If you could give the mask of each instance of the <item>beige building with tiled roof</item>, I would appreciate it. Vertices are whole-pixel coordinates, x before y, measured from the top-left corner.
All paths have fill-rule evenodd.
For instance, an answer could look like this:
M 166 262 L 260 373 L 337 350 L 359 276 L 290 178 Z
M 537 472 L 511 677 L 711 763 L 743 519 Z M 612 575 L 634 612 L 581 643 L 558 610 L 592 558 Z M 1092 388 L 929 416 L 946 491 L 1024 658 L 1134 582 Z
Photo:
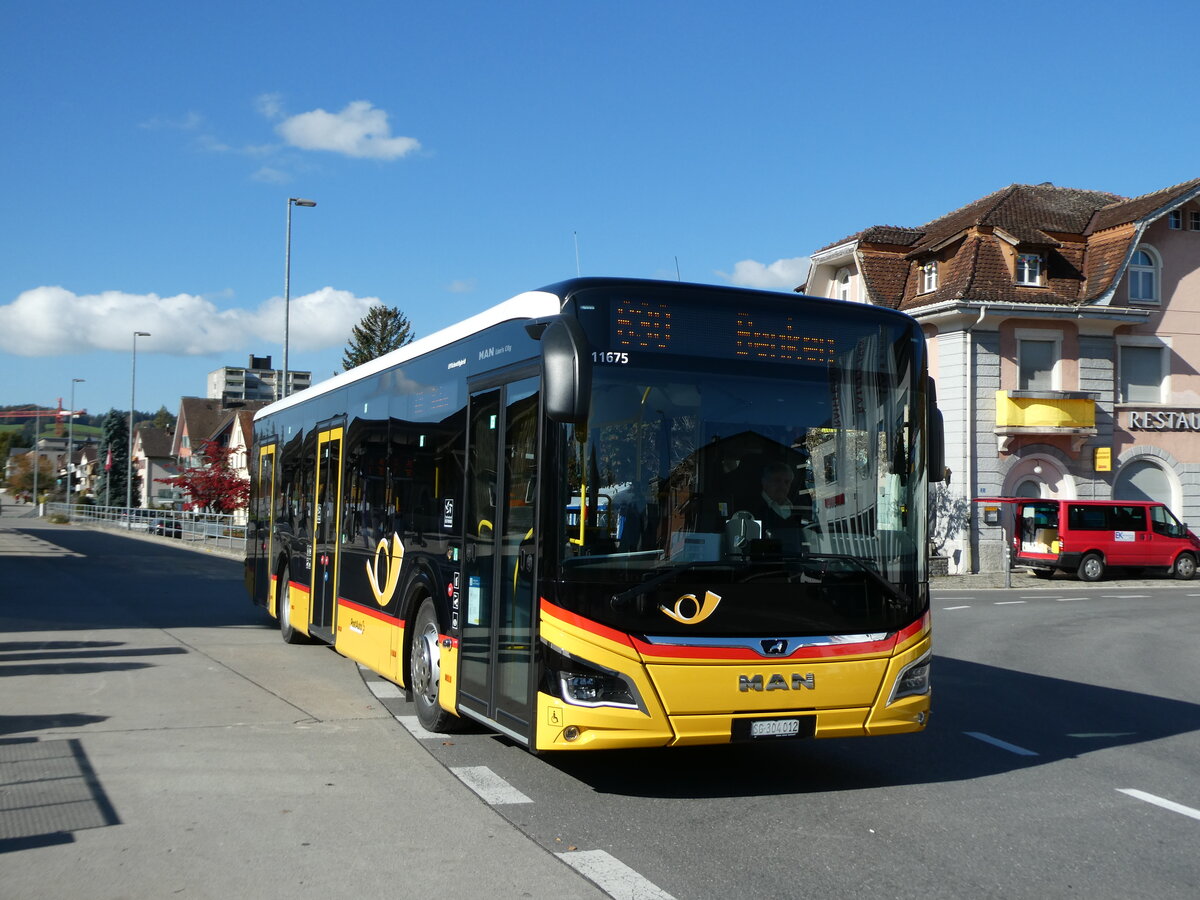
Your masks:
M 924 325 L 947 431 L 947 462 L 954 474 L 947 494 L 939 498 L 937 542 L 956 572 L 994 571 L 1003 565 L 1004 543 L 1000 530 L 983 524 L 972 496 L 1008 496 L 1160 500 L 1193 526 L 1200 525 L 1200 178 L 1133 199 L 1109 193 L 1041 185 L 1010 185 L 918 228 L 875 225 L 815 252 L 804 292 L 902 309 Z

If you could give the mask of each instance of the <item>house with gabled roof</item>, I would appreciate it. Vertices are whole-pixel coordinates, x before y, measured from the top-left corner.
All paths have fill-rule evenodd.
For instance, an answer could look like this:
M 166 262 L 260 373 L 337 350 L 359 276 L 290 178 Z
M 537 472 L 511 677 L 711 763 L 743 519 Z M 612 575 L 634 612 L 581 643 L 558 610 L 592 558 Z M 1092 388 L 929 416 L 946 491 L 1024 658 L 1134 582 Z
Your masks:
M 873 226 L 816 251 L 802 292 L 898 308 L 916 317 L 927 335 L 931 364 L 946 425 L 947 463 L 953 473 L 935 533 L 955 572 L 997 571 L 1007 550 L 1001 529 L 983 524 L 974 496 L 1001 496 L 1160 500 L 1186 521 L 1200 525 L 1200 179 L 1193 180 L 1132 199 L 1106 192 L 1037 185 L 1010 185 L 919 227 Z
M 178 474 L 178 467 L 172 453 L 175 431 L 170 428 L 157 428 L 148 423 L 138 423 L 134 433 L 133 463 L 135 470 L 140 474 L 141 508 L 171 508 L 180 497 L 179 489 L 160 481 Z

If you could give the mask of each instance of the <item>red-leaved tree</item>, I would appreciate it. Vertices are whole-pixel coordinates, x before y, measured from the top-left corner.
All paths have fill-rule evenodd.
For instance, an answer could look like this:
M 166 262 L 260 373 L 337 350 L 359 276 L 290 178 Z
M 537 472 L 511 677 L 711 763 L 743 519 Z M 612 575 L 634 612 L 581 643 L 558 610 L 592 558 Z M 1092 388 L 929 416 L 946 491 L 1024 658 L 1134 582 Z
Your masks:
M 184 509 L 227 514 L 246 507 L 249 497 L 250 485 L 248 480 L 239 476 L 229 463 L 232 451 L 214 441 L 204 441 L 197 456 L 203 464 L 185 470 L 182 474 L 168 478 L 156 479 L 157 481 L 179 487 L 187 498 Z

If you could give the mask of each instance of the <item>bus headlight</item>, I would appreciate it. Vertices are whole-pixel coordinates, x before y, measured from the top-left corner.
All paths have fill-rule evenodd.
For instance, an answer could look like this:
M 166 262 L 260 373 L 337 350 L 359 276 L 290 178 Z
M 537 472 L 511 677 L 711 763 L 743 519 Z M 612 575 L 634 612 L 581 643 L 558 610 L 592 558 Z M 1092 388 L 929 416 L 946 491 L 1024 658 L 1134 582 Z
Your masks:
M 901 670 L 896 679 L 888 703 L 890 704 L 904 697 L 928 694 L 930 690 L 930 666 L 933 652 L 929 651 L 913 662 L 908 664 Z
M 587 707 L 611 707 L 633 709 L 641 709 L 637 691 L 631 681 L 625 675 L 579 659 L 554 647 L 547 660 L 562 700 L 571 705 Z

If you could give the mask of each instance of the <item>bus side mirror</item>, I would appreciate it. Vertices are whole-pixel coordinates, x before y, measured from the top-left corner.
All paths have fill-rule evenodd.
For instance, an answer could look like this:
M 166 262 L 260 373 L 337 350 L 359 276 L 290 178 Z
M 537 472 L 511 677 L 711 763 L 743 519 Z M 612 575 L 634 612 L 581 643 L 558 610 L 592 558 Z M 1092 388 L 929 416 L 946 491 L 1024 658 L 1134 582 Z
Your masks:
M 541 335 L 542 350 L 543 400 L 546 415 L 553 421 L 576 425 L 586 424 L 590 410 L 591 384 L 591 359 L 586 336 L 577 320 L 570 317 L 558 317 L 549 321 Z
M 926 376 L 927 443 L 928 477 L 931 482 L 949 482 L 948 474 L 945 464 L 945 443 L 943 415 L 937 407 L 936 387 L 933 379 Z

